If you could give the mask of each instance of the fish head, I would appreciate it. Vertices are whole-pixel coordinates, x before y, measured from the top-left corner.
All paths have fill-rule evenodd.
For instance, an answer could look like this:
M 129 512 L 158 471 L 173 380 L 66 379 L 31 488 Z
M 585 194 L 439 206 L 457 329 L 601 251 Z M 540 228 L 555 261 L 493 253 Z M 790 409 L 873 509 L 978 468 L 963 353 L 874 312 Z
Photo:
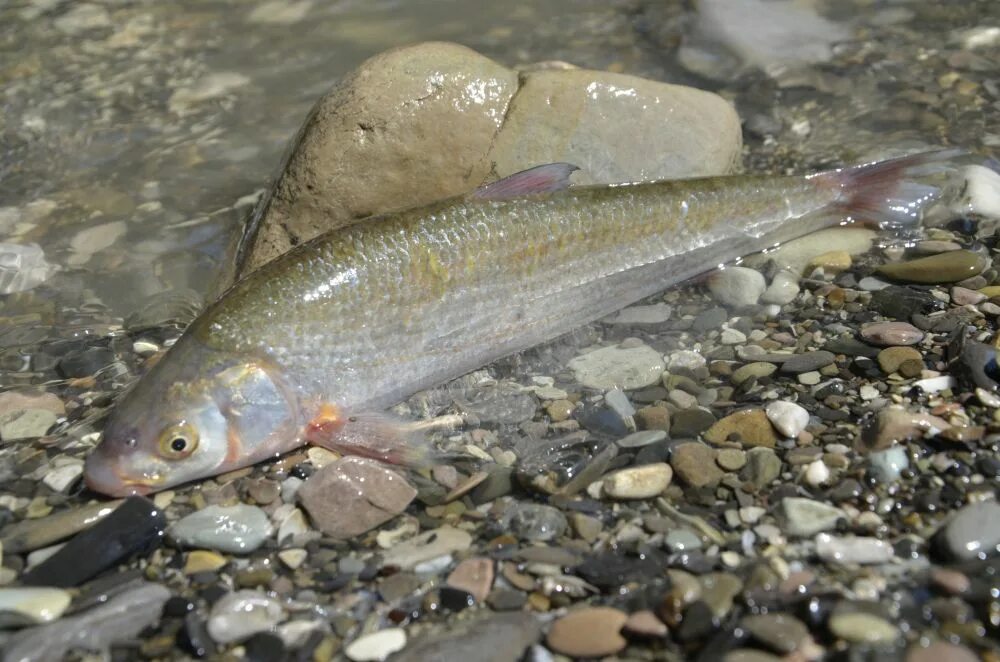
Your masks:
M 112 496 L 144 495 L 191 481 L 237 469 L 276 455 L 297 445 L 301 427 L 296 399 L 280 373 L 270 362 L 210 349 L 197 338 L 184 336 L 120 399 L 106 423 L 101 443 L 86 460 L 85 479 L 91 489 Z

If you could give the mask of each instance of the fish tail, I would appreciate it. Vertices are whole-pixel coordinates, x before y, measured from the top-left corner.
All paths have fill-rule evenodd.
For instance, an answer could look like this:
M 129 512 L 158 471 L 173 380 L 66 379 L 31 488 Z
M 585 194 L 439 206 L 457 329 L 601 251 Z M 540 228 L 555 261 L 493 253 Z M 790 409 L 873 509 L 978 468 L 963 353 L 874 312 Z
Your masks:
M 853 220 L 884 226 L 911 226 L 919 224 L 926 206 L 941 195 L 940 187 L 914 180 L 942 171 L 955 168 L 953 160 L 966 152 L 960 149 L 946 149 L 920 153 L 821 173 L 813 176 L 821 187 L 835 190 L 838 194 L 833 206 Z

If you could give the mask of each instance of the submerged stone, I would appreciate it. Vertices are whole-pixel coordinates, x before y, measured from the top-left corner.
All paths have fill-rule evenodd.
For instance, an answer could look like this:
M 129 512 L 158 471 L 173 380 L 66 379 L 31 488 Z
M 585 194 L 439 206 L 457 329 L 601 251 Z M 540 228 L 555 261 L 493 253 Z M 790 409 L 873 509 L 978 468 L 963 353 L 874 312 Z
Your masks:
M 965 250 L 959 250 L 928 256 L 905 262 L 885 264 L 876 269 L 879 273 L 895 280 L 923 284 L 932 284 L 955 283 L 980 274 L 990 265 L 989 259 L 978 253 Z

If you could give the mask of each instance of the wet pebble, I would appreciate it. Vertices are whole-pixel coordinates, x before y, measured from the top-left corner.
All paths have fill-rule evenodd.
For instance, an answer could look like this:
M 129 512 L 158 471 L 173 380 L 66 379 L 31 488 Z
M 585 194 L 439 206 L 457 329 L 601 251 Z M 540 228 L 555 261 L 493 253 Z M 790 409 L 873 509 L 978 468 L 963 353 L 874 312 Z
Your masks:
M 629 617 L 624 612 L 608 607 L 585 607 L 571 612 L 553 622 L 546 637 L 546 643 L 553 650 L 564 655 L 588 658 L 613 655 L 622 650 L 628 642 L 619 633 Z
M 760 446 L 772 448 L 776 445 L 778 438 L 765 411 L 758 409 L 746 409 L 731 414 L 713 424 L 703 435 L 706 441 L 715 444 L 720 444 L 727 441 L 737 441 L 746 447 L 755 447 Z
M 604 391 L 617 387 L 627 390 L 632 390 L 647 387 L 657 383 L 664 368 L 662 356 L 650 347 L 640 342 L 632 343 L 627 341 L 617 346 L 605 347 L 579 356 L 571 360 L 567 365 L 581 384 L 586 387 Z
M 224 506 L 212 505 L 183 517 L 169 528 L 168 535 L 176 542 L 181 545 L 239 554 L 245 554 L 255 551 L 274 532 L 271 523 L 265 512 L 258 507 L 245 504 L 239 504 L 232 506 Z
M 33 550 L 47 546 L 80 532 L 112 513 L 124 501 L 115 501 L 94 503 L 77 508 L 67 510 L 39 519 L 26 519 L 3 528 L 0 543 L 7 552 L 19 553 Z
M 856 536 L 852 537 L 844 537 L 825 534 L 819 534 L 815 539 L 817 554 L 824 562 L 844 564 L 873 564 L 886 563 L 894 559 L 894 551 L 892 545 L 876 538 Z
M 917 344 L 923 339 L 924 333 L 913 325 L 906 322 L 881 322 L 865 325 L 861 330 L 861 335 L 864 340 L 872 344 L 882 346 L 908 346 Z
M 771 283 L 762 295 L 760 300 L 764 303 L 784 305 L 792 302 L 798 294 L 800 290 L 797 276 L 793 273 L 787 270 L 780 270 L 773 278 Z
M 767 417 L 775 428 L 786 438 L 796 439 L 809 423 L 809 413 L 805 408 L 793 402 L 779 400 L 769 403 L 765 409 Z
M 926 646 L 916 644 L 907 651 L 905 662 L 978 662 L 983 659 L 967 647 L 963 645 L 944 641 L 938 641 Z
M 746 464 L 739 473 L 740 479 L 750 483 L 759 490 L 774 481 L 781 473 L 782 461 L 773 450 L 766 448 L 755 448 L 748 452 L 746 458 Z
M 880 351 L 877 358 L 880 368 L 887 374 L 898 372 L 905 377 L 914 377 L 919 375 L 924 367 L 923 358 L 920 352 L 913 347 L 889 347 Z
M 0 415 L 0 441 L 9 442 L 26 439 L 42 437 L 53 427 L 59 418 L 55 413 L 48 409 L 29 408 L 16 410 Z
M 869 474 L 881 483 L 892 483 L 898 481 L 902 471 L 909 467 L 909 458 L 905 448 L 900 446 L 894 446 L 884 450 L 870 453 L 868 457 L 869 467 Z
M 383 564 L 389 566 L 397 566 L 403 569 L 411 569 L 424 562 L 468 549 L 472 542 L 472 536 L 464 530 L 448 526 L 444 526 L 439 528 L 427 531 L 407 540 L 401 542 L 386 552 L 383 558 Z
M 840 509 L 819 501 L 800 497 L 787 497 L 782 499 L 779 508 L 779 515 L 783 522 L 783 528 L 789 535 L 808 537 L 834 528 L 839 520 L 845 517 L 845 513 Z
M 614 317 L 609 321 L 613 324 L 628 325 L 660 325 L 669 320 L 672 312 L 671 306 L 664 303 L 657 303 L 650 305 L 643 305 L 631 306 L 622 310 Z
M 877 269 L 878 273 L 898 281 L 926 284 L 934 284 L 955 283 L 980 274 L 989 266 L 989 260 L 981 254 L 965 250 L 956 250 L 903 262 L 884 264 Z
M 952 558 L 959 560 L 969 560 L 984 556 L 995 555 L 1000 544 L 1000 504 L 992 500 L 965 505 L 954 515 L 939 534 L 945 552 Z
M 344 457 L 327 465 L 308 478 L 298 492 L 298 498 L 314 523 L 323 533 L 336 538 L 347 538 L 359 535 L 388 521 L 403 511 L 416 496 L 417 492 L 399 473 L 373 460 L 357 457 Z
M 422 662 L 434 660 L 452 661 L 481 659 L 488 650 L 488 658 L 497 662 L 518 662 L 526 659 L 539 660 L 537 656 L 526 655 L 525 650 L 537 641 L 541 633 L 541 624 L 537 618 L 527 613 L 516 612 L 487 615 L 472 621 L 452 623 L 444 634 L 432 634 L 409 644 L 392 658 L 393 662 Z
M 344 654 L 354 662 L 375 662 L 386 659 L 392 654 L 402 650 L 406 646 L 407 640 L 405 631 L 401 628 L 388 628 L 361 636 L 349 644 L 344 648 Z
M 280 602 L 261 592 L 250 590 L 240 590 L 224 596 L 213 604 L 207 623 L 207 628 L 212 639 L 218 643 L 225 644 L 241 641 L 256 633 L 272 631 L 285 617 L 285 611 Z
M 620 439 L 616 443 L 623 448 L 639 448 L 662 441 L 668 436 L 665 430 L 644 430 L 632 433 Z
M 817 370 L 835 362 L 835 355 L 828 351 L 822 350 L 817 350 L 798 354 L 794 354 L 781 364 L 780 370 L 784 373 L 795 374 L 805 373 Z
M 603 493 L 614 499 L 641 499 L 650 498 L 663 492 L 670 483 L 673 473 L 670 465 L 663 463 L 654 463 L 641 466 L 622 469 L 608 474 L 603 480 Z
M 747 306 L 756 304 L 767 288 L 765 280 L 761 273 L 752 268 L 738 267 L 729 267 L 712 273 L 708 279 L 708 288 L 716 300 L 725 305 L 739 307 Z
M 789 654 L 799 649 L 809 639 L 809 631 L 803 623 L 791 615 L 779 613 L 747 616 L 741 620 L 740 626 L 749 632 L 754 638 L 778 653 Z
M 899 636 L 899 630 L 895 625 L 885 619 L 870 613 L 846 610 L 835 610 L 828 622 L 829 629 L 836 636 L 849 642 L 879 645 L 893 643 Z
M 0 629 L 10 626 L 33 625 L 50 622 L 59 618 L 70 604 L 71 596 L 68 592 L 57 588 L 39 587 L 27 587 L 23 588 L 0 588 Z
M 777 365 L 767 362 L 762 362 L 758 361 L 744 365 L 737 369 L 731 374 L 730 379 L 733 384 L 740 385 L 752 378 L 760 379 L 771 375 L 778 370 Z
M 565 515 L 558 509 L 548 505 L 518 502 L 514 502 L 503 512 L 502 523 L 504 528 L 510 531 L 512 535 L 524 540 L 542 542 L 552 540 L 562 535 L 566 531 L 568 524 Z
M 35 586 L 74 587 L 121 563 L 136 555 L 148 553 L 162 544 L 162 536 L 165 526 L 164 514 L 151 501 L 143 497 L 129 497 L 111 513 L 89 528 L 76 535 L 57 551 L 21 577 L 22 584 Z
M 447 585 L 467 592 L 479 603 L 483 603 L 489 594 L 492 587 L 494 576 L 494 564 L 491 558 L 471 558 L 463 561 L 450 573 L 446 581 Z
M 670 465 L 681 481 L 693 487 L 716 486 L 722 478 L 723 472 L 716 466 L 714 449 L 701 443 L 692 442 L 682 444 L 676 447 L 670 457 Z

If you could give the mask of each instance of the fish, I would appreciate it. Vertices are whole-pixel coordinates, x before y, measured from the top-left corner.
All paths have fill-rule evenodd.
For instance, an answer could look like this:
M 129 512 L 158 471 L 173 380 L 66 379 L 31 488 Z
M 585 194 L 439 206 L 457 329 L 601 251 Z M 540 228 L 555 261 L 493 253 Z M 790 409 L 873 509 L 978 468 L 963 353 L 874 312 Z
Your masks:
M 567 162 L 541 165 L 434 204 L 372 218 L 303 243 L 239 280 L 198 316 L 164 355 L 119 398 L 105 425 L 101 441 L 86 459 L 84 478 L 92 490 L 111 496 L 142 495 L 255 464 L 308 444 L 394 463 L 419 465 L 434 453 L 419 422 L 401 420 L 384 412 L 411 395 L 548 340 L 739 257 L 832 225 L 854 222 L 913 225 L 940 190 L 918 178 L 954 159 L 955 151 L 939 150 L 800 176 L 737 175 L 598 186 L 569 186 L 575 167 Z

